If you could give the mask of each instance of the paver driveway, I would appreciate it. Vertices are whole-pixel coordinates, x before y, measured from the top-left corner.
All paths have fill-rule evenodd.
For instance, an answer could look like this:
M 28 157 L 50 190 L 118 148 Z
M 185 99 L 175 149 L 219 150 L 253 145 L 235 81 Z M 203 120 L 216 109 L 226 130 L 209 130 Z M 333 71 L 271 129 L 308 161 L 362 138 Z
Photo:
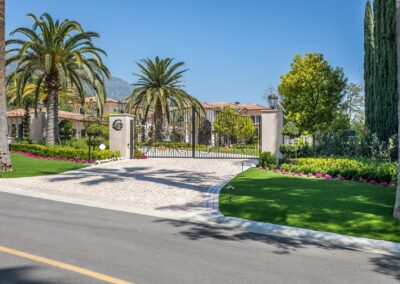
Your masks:
M 255 162 L 240 160 L 194 159 L 153 159 L 143 160 L 125 160 L 109 163 L 88 168 L 56 175 L 13 179 L 0 179 L 0 190 L 13 193 L 99 207 L 114 209 L 163 217 L 189 217 L 193 214 L 201 214 L 205 212 L 202 205 L 204 193 L 212 186 L 234 176 L 242 170 L 242 162 L 246 165 Z

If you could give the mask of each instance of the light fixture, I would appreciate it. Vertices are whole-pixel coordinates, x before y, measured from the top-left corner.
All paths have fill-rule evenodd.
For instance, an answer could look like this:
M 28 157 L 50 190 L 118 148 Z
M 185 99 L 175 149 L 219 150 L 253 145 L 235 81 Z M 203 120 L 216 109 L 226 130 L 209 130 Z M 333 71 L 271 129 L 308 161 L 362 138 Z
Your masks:
M 118 110 L 120 114 L 121 114 L 125 113 L 126 107 L 126 102 L 122 100 L 119 100 L 118 103 Z
M 278 96 L 277 96 L 273 93 L 268 96 L 268 100 L 269 106 L 272 108 L 270 109 L 275 109 L 277 106 L 278 100 Z

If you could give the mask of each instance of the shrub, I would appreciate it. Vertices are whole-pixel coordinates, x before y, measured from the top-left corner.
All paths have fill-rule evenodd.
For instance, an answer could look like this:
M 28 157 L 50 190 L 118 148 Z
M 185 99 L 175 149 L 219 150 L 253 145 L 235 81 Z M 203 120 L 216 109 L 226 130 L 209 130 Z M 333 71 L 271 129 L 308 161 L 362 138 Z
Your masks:
M 80 149 L 76 149 L 69 147 L 54 146 L 50 147 L 43 145 L 37 144 L 17 143 L 10 145 L 10 150 L 15 151 L 20 151 L 30 153 L 41 156 L 46 157 L 70 158 L 74 158 L 84 160 L 88 159 L 88 150 Z M 112 151 L 108 150 L 102 151 L 91 151 L 91 159 L 96 160 L 102 160 L 114 158 L 120 156 L 120 153 L 118 152 L 113 153 Z
M 275 168 L 276 166 L 276 158 L 270 153 L 272 152 L 264 152 L 260 154 L 259 161 L 259 165 L 264 168 Z
M 397 163 L 391 162 L 380 162 L 368 159 L 359 160 L 355 159 L 329 158 L 301 158 L 297 159 L 287 160 L 279 167 L 284 171 L 288 171 L 298 173 L 311 174 L 315 174 L 319 173 L 323 174 L 327 174 L 333 177 L 342 177 L 349 180 L 366 181 L 375 180 L 378 182 L 395 182 L 397 177 Z
M 288 144 L 284 145 L 281 145 L 280 147 L 280 151 L 285 158 L 290 158 L 295 157 L 298 149 L 298 146 L 293 144 Z

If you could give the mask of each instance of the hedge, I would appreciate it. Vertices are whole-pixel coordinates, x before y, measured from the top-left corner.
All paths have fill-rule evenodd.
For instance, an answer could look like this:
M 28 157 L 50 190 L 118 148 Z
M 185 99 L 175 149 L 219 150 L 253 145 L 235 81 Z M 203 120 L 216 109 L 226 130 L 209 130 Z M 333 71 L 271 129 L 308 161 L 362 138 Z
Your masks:
M 45 157 L 70 158 L 75 158 L 85 160 L 88 158 L 88 150 L 80 149 L 75 149 L 70 147 L 52 146 L 47 146 L 38 144 L 16 143 L 10 145 L 10 150 L 15 151 L 20 151 L 29 153 Z M 108 150 L 104 150 L 102 151 L 91 151 L 91 159 L 96 160 L 102 160 L 120 157 L 120 153 L 118 151 L 113 153 L 112 151 Z
M 389 182 L 395 182 L 397 178 L 397 163 L 393 162 L 380 162 L 366 159 L 364 160 L 337 158 L 299 158 L 297 159 L 287 160 L 280 166 L 281 170 L 298 173 L 311 174 L 315 174 L 319 173 L 323 174 L 327 174 L 333 177 L 338 177 L 351 180 L 364 181 Z

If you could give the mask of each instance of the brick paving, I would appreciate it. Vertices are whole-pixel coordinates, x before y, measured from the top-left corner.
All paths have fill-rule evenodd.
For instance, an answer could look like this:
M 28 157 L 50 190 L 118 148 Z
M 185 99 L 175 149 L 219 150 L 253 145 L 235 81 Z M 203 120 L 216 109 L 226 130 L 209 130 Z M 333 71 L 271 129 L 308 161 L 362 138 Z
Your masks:
M 56 175 L 0 180 L 0 190 L 21 194 L 45 198 L 52 197 L 58 200 L 74 203 L 86 204 L 110 206 L 115 209 L 119 207 L 129 208 L 138 213 L 171 217 L 178 214 L 184 216 L 202 212 L 204 195 L 210 187 L 219 183 L 241 172 L 243 162 L 248 165 L 252 161 L 238 160 L 158 158 L 144 160 L 123 160 L 95 166 L 79 170 Z

